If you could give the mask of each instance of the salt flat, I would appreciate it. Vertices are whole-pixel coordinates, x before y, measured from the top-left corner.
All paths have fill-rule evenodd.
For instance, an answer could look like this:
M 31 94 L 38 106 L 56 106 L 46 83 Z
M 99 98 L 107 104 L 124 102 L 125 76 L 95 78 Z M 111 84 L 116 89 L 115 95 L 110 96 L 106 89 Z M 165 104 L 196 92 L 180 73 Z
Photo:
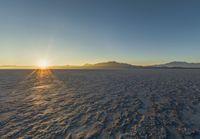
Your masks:
M 64 138 L 68 139 L 72 138 L 85 138 L 110 139 L 114 138 L 153 139 L 162 139 L 166 138 L 173 139 L 179 139 L 184 138 L 191 139 L 193 138 L 200 139 L 200 69 L 136 69 L 134 70 L 52 70 L 39 71 L 25 70 L 0 70 L 0 138 L 36 138 L 34 139 L 56 138 L 60 139 Z

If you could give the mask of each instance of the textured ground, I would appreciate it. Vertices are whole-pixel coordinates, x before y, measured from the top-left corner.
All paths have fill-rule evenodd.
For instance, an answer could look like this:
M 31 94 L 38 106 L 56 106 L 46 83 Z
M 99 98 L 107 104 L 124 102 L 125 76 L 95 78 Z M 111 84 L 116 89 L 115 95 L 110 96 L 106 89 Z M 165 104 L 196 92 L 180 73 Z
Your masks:
M 33 138 L 37 139 L 54 138 L 64 138 L 68 139 L 72 138 L 96 138 L 109 139 L 120 138 L 157 139 L 161 138 L 178 139 L 184 138 L 187 139 L 200 139 L 200 70 L 196 69 L 158 69 L 154 70 L 146 69 L 139 69 L 135 70 L 74 70 L 42 71 L 30 71 L 0 70 L 0 138 Z

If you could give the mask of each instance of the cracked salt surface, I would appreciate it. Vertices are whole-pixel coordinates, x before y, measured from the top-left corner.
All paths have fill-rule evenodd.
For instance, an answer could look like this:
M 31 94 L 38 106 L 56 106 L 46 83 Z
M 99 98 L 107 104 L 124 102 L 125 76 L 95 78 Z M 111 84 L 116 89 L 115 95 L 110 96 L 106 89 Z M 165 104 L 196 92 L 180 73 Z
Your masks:
M 134 70 L 66 70 L 42 71 L 20 70 L 0 70 L 0 138 L 33 138 L 37 139 L 52 138 L 66 139 L 75 138 L 83 138 L 112 139 L 112 138 L 155 139 L 169 138 L 170 139 L 192 138 L 196 139 L 200 138 L 200 70 L 196 69 L 158 69 L 154 70 L 148 69 L 138 69 Z

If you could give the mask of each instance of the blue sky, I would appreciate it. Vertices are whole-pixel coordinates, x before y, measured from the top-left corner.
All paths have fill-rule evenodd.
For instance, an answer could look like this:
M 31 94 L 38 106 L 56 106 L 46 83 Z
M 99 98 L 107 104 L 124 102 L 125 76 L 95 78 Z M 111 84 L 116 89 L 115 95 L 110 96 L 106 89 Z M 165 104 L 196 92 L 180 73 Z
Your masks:
M 32 65 L 36 64 L 39 59 L 47 59 L 51 65 L 62 65 L 69 64 L 78 65 L 88 63 L 93 63 L 112 60 L 140 65 L 148 65 L 168 62 L 174 60 L 178 61 L 199 62 L 200 56 L 200 1 L 196 0 L 106 0 L 0 0 L 0 65 Z

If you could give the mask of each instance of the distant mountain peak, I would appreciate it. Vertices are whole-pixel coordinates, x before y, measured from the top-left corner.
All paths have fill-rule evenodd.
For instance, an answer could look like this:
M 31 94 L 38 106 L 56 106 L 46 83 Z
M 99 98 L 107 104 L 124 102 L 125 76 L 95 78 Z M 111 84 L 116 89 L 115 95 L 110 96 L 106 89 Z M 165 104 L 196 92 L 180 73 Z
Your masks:
M 165 64 L 168 64 L 173 63 L 174 64 L 181 63 L 185 63 L 185 64 L 189 62 L 181 61 L 173 61 Z
M 174 61 L 164 64 L 158 65 L 155 67 L 173 67 L 188 68 L 200 68 L 200 63 L 190 63 L 183 61 Z
M 135 68 L 136 66 L 130 64 L 117 62 L 115 61 L 106 61 L 108 62 L 104 62 L 93 64 L 85 64 L 84 67 L 89 68 L 93 68 L 108 69 L 124 69 L 131 68 Z

